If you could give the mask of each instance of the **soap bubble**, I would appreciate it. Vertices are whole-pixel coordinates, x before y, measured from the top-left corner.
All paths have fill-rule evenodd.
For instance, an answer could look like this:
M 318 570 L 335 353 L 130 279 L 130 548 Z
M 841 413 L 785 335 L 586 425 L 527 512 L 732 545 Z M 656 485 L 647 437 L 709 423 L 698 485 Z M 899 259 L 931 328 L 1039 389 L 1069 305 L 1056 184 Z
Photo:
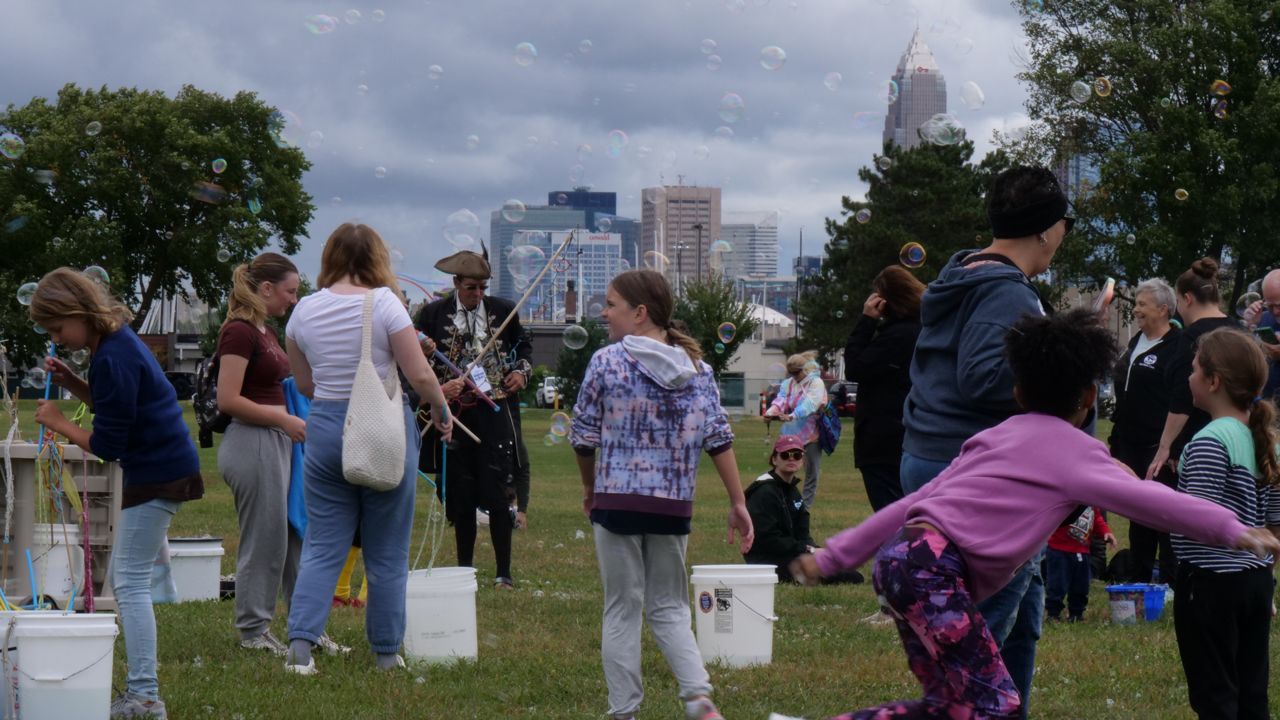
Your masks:
M 359 10 L 351 9 L 344 14 L 344 18 L 347 23 L 352 25 L 357 24 L 363 19 Z
M 781 379 L 786 378 L 789 374 L 782 363 L 772 363 L 766 371 L 766 378 L 771 379 Z
M 713 137 L 718 141 L 729 141 L 733 139 L 735 135 L 733 129 L 727 126 L 718 126 L 713 133 Z
M 837 91 L 839 88 L 843 80 L 842 74 L 838 72 L 829 72 L 824 76 L 823 83 L 826 88 L 831 91 Z
M 767 46 L 761 50 L 759 60 L 761 65 L 764 69 L 772 71 L 777 70 L 785 64 L 787 58 L 784 50 L 777 46 Z
M 718 110 L 719 116 L 724 122 L 731 123 L 735 123 L 742 119 L 745 112 L 745 102 L 741 96 L 735 93 L 730 92 L 723 95 L 719 103 Z
M 858 224 L 867 224 L 871 219 L 872 213 L 869 208 L 861 208 L 855 214 L 855 219 Z
M 733 251 L 733 247 L 728 241 L 721 239 L 716 239 L 708 248 L 707 252 L 709 265 L 714 270 L 719 271 L 723 270 L 729 259 Z
M 261 214 L 262 206 L 261 201 L 255 197 L 251 197 L 247 202 L 247 206 L 251 213 L 255 215 Z
M 37 282 L 27 282 L 19 287 L 16 294 L 17 301 L 24 306 L 31 306 L 37 287 Z
M 918 242 L 908 242 L 900 249 L 899 260 L 901 264 L 909 268 L 919 268 L 923 266 L 926 260 L 926 252 L 924 247 Z
M 569 196 L 565 193 L 562 192 L 557 194 L 555 199 L 557 205 L 566 205 L 569 201 Z
M 502 216 L 507 222 L 514 223 L 520 222 L 525 216 L 527 211 L 527 207 L 525 203 L 517 199 L 509 199 L 503 206 L 501 212 Z
M 204 181 L 198 181 L 193 184 L 189 194 L 195 200 L 209 204 L 218 204 L 224 201 L 227 196 L 226 190 L 219 185 L 215 183 Z
M 695 159 L 700 161 L 708 159 L 710 154 L 710 149 L 705 145 L 700 145 L 695 147 L 692 154 Z
M 1174 197 L 1179 201 L 1184 201 L 1188 199 L 1189 195 L 1188 191 L 1182 188 L 1177 188 L 1174 193 Z
M 63 243 L 63 239 L 58 236 L 53 236 L 50 241 L 50 245 L 55 248 L 60 247 Z
M 86 135 L 92 137 L 97 135 L 102 131 L 103 127 L 102 123 L 96 120 L 88 123 L 86 126 L 84 131 Z
M 593 42 L 589 39 L 585 39 L 580 41 L 578 45 L 578 52 L 582 54 L 586 54 L 590 53 L 593 48 Z
M 717 329 L 717 337 L 720 342 L 725 343 L 731 343 L 736 336 L 737 328 L 735 324 L 730 322 L 724 322 L 719 325 Z
M 84 275 L 95 282 L 101 285 L 109 285 L 110 279 L 108 272 L 100 266 L 96 265 L 90 265 L 83 270 Z
M 309 32 L 316 35 L 327 34 L 333 32 L 337 27 L 339 22 L 338 18 L 324 14 L 310 15 L 304 20 L 304 25 Z
M 508 258 L 508 269 L 513 278 L 528 281 L 535 277 L 546 265 L 546 252 L 538 245 L 526 244 L 513 248 Z
M 963 126 L 955 116 L 948 113 L 940 113 L 933 116 L 919 127 L 918 133 L 920 137 L 931 144 L 943 146 L 953 145 L 963 140 L 965 136 L 965 131 Z
M 272 112 L 268 119 L 268 129 L 276 146 L 281 148 L 298 147 L 303 137 L 303 122 L 300 116 L 292 111 L 285 109 L 280 109 Z
M 614 129 L 609 132 L 607 138 L 607 148 L 606 152 L 608 156 L 615 159 L 621 156 L 626 147 L 629 143 L 629 138 L 626 132 L 619 129 Z
M 581 164 L 576 164 L 570 167 L 568 177 L 570 183 L 576 186 L 581 183 L 586 171 L 585 167 Z
M 433 64 L 428 67 L 428 77 L 433 80 L 439 80 L 445 72 L 441 65 L 437 64 Z
M 605 216 L 607 217 L 602 217 L 597 220 L 597 227 L 599 232 L 608 233 L 612 227 L 612 218 Z
M 969 110 L 977 110 L 982 108 L 985 104 L 985 95 L 982 89 L 976 82 L 968 81 L 961 87 L 961 101 L 965 108 Z
M 713 347 L 715 354 L 723 354 L 726 350 L 726 345 L 718 341 Z
M 1261 294 L 1254 292 L 1246 292 L 1239 297 L 1236 304 L 1236 314 L 1241 318 L 1245 317 L 1249 309 L 1253 304 L 1262 301 Z
M 26 149 L 25 141 L 21 137 L 14 133 L 10 132 L 4 132 L 0 137 L 0 154 L 10 160 L 16 160 L 24 154 Z
M 33 322 L 31 326 L 33 331 L 37 334 L 42 335 L 47 335 L 48 331 L 42 326 L 37 323 Z
M 576 152 L 576 156 L 579 162 L 586 162 L 591 158 L 594 152 L 592 146 L 586 143 L 584 143 L 579 145 Z
M 843 318 L 845 314 L 844 310 L 840 309 L 839 309 L 835 311 L 835 316 L 838 320 Z
M 464 142 L 466 149 L 471 150 L 477 149 L 481 141 L 479 136 L 475 134 L 471 134 L 465 138 Z
M 46 384 L 47 372 L 43 367 L 37 366 L 29 369 L 26 373 L 24 378 L 30 387 L 37 388 L 42 387 Z
M 1228 108 L 1228 101 L 1225 99 L 1220 99 L 1215 101 L 1212 107 L 1212 111 L 1215 118 L 1222 120 L 1226 119 L 1229 115 Z
M 600 317 L 603 312 L 603 305 L 597 302 L 590 305 L 588 309 L 588 317 Z
M 230 261 L 232 255 L 230 251 L 224 248 L 220 248 L 216 253 L 216 258 L 218 262 L 223 263 Z
M 550 417 L 550 434 L 560 437 L 564 437 L 569 434 L 571 426 L 571 419 L 569 415 L 562 411 L 555 411 Z M 581 346 L 573 349 L 580 349 Z
M 222 174 L 227 168 L 227 161 L 222 158 L 216 158 L 211 163 L 211 169 L 216 174 Z
M 86 348 L 81 348 L 70 353 L 69 358 L 74 366 L 81 369 L 87 365 L 90 359 L 90 351 Z
M 367 84 L 361 83 L 356 86 L 356 90 L 357 94 L 363 96 L 368 94 L 369 88 Z
M 572 350 L 581 350 L 586 346 L 589 340 L 589 334 L 587 330 L 581 326 L 575 324 L 565 328 L 562 335 L 563 344 L 568 348 Z
M 1112 82 L 1107 77 L 1099 77 L 1094 80 L 1093 90 L 1098 97 L 1109 97 L 1112 92 L 1113 88 Z
M 1216 79 L 1210 86 L 1209 90 L 1211 94 L 1217 97 L 1226 97 L 1232 90 L 1231 85 L 1226 81 L 1222 79 Z
M 894 162 L 892 158 L 887 156 L 882 156 L 876 159 L 876 166 L 882 171 L 888 171 L 892 166 Z
M 464 208 L 450 214 L 446 219 L 444 230 L 444 236 L 451 245 L 458 250 L 476 250 L 480 224 L 478 217 L 471 211 Z
M 380 9 L 375 9 L 371 15 L 372 19 L 376 22 L 381 22 L 385 20 L 386 15 L 384 11 Z
M 323 145 L 325 138 L 324 133 L 318 130 L 315 130 L 308 134 L 308 147 L 314 149 L 321 147 Z
M 900 91 L 897 81 L 889 80 L 878 85 L 876 95 L 884 104 L 892 104 L 898 100 Z
M 386 166 L 377 166 L 374 170 L 374 175 L 376 179 L 381 179 L 385 178 L 388 172 Z
M 7 233 L 14 233 L 25 227 L 28 223 L 29 219 L 25 216 L 19 216 L 6 223 L 4 228 Z
M 643 263 L 646 268 L 654 270 L 661 273 L 665 273 L 670 264 L 670 260 L 666 256 L 659 252 L 655 251 L 648 251 L 643 254 Z
M 717 54 L 713 54 L 706 57 L 706 68 L 711 71 L 715 71 L 719 70 L 723 62 L 721 57 Z
M 39 170 L 36 170 L 33 174 L 36 181 L 41 184 L 50 185 L 56 180 L 57 174 L 56 172 L 50 169 L 43 169 Z
M 1093 94 L 1092 87 L 1087 83 L 1081 80 L 1077 80 L 1070 85 L 1069 93 L 1071 97 L 1076 103 L 1083 104 L 1087 102 Z
M 1130 233 L 1125 236 L 1125 240 L 1126 244 L 1130 245 L 1134 245 L 1136 242 L 1136 236 L 1132 233 Z
M 718 48 L 718 44 L 714 39 L 706 38 L 700 42 L 700 50 L 702 54 L 707 55 L 714 54 Z
M 515 47 L 514 54 L 515 62 L 522 67 L 527 67 L 531 65 L 536 61 L 538 54 L 536 47 L 532 43 L 526 42 L 521 42 Z
M 975 43 L 970 37 L 963 37 L 956 40 L 954 44 L 954 48 L 957 53 L 961 55 L 967 55 L 974 49 Z

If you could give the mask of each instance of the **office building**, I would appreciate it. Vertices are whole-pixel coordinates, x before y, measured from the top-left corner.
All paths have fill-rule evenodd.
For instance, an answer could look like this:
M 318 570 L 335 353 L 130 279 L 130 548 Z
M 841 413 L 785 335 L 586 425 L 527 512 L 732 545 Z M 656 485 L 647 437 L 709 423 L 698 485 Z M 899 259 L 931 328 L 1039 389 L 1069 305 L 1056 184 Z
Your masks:
M 930 49 L 923 40 L 918 27 L 912 37 L 907 50 L 901 57 L 892 80 L 897 90 L 896 97 L 888 106 L 883 137 L 885 143 L 892 143 L 904 149 L 914 148 L 922 142 L 917 129 L 935 114 L 947 112 L 947 97 L 945 80 Z M 892 92 L 885 92 L 892 98 Z
M 723 212 L 720 239 L 728 243 L 730 249 L 725 255 L 722 272 L 728 278 L 773 276 L 776 272 L 779 253 L 778 222 L 779 215 L 777 211 L 762 211 L 758 212 Z
M 544 236 L 551 231 L 566 231 L 587 226 L 585 211 L 564 206 L 548 207 L 533 206 L 527 208 L 523 216 L 517 221 L 513 222 L 505 218 L 500 210 L 491 212 L 489 253 L 493 276 L 490 282 L 490 294 L 513 301 L 519 298 L 524 289 L 517 287 L 505 260 L 514 246 L 522 244 L 535 244 L 545 248 L 550 241 Z
M 656 252 L 666 259 L 662 269 L 678 293 L 686 280 L 708 273 L 710 268 L 707 262 L 707 247 L 721 236 L 721 188 L 678 186 L 646 187 L 642 194 L 641 231 L 640 246 L 643 266 L 653 265 L 645 260 L 646 253 Z

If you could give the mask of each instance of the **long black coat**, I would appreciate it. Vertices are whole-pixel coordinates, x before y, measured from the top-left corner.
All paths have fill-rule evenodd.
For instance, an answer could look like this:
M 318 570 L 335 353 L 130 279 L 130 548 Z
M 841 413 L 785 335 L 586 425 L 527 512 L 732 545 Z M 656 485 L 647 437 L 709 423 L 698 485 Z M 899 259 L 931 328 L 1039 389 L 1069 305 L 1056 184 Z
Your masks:
M 921 327 L 918 319 L 901 319 L 882 322 L 863 315 L 850 333 L 844 353 L 845 379 L 858 383 L 854 447 L 856 466 L 887 465 L 898 466 L 901 460 L 904 429 L 902 420 L 904 402 L 911 388 L 910 365 Z

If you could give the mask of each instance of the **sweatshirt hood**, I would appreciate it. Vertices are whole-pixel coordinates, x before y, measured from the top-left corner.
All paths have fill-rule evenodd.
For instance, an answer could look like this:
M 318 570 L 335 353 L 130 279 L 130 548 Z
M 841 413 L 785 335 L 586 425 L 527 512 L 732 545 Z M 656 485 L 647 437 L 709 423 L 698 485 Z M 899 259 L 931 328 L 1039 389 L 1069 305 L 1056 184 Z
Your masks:
M 648 337 L 628 335 L 621 340 L 624 350 L 639 364 L 642 373 L 663 387 L 670 390 L 682 387 L 695 377 L 699 371 L 684 349 L 666 344 Z
M 938 301 L 927 303 L 922 308 L 921 323 L 927 325 L 936 325 L 940 318 L 960 311 L 964 298 L 974 286 L 994 281 L 1005 281 L 1030 287 L 1030 282 L 1019 268 L 997 261 L 981 261 L 967 266 L 960 264 L 966 257 L 981 251 L 977 250 L 963 250 L 953 255 L 934 281 L 929 283 L 926 293 Z

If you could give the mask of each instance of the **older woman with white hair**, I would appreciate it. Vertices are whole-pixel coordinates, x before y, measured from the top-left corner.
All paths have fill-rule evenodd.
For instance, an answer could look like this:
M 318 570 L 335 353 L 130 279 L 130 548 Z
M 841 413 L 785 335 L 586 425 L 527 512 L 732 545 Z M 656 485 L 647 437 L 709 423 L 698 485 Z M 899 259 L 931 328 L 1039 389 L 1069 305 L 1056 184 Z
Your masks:
M 1114 380 L 1116 404 L 1109 443 L 1112 456 L 1140 474 L 1149 466 L 1156 453 L 1169 409 L 1172 384 L 1170 373 L 1180 331 L 1169 322 L 1176 307 L 1176 297 L 1171 286 L 1160 278 L 1143 281 L 1136 289 L 1133 317 L 1140 332 L 1133 337 L 1117 365 Z M 1129 539 L 1133 560 L 1133 582 L 1151 582 L 1158 549 L 1160 561 L 1160 577 L 1166 581 L 1171 579 L 1176 566 L 1168 535 L 1136 523 L 1130 523 Z M 1154 478 L 1171 487 L 1176 486 L 1176 474 L 1166 469 Z
M 826 385 L 822 379 L 816 350 L 790 356 L 786 363 L 787 378 L 782 382 L 775 400 L 765 413 L 766 419 L 777 419 L 783 422 L 780 434 L 798 436 L 804 444 L 805 459 L 804 470 L 803 504 L 807 508 L 811 508 L 815 500 L 820 471 L 821 450 L 818 440 L 817 414 L 829 401 Z

